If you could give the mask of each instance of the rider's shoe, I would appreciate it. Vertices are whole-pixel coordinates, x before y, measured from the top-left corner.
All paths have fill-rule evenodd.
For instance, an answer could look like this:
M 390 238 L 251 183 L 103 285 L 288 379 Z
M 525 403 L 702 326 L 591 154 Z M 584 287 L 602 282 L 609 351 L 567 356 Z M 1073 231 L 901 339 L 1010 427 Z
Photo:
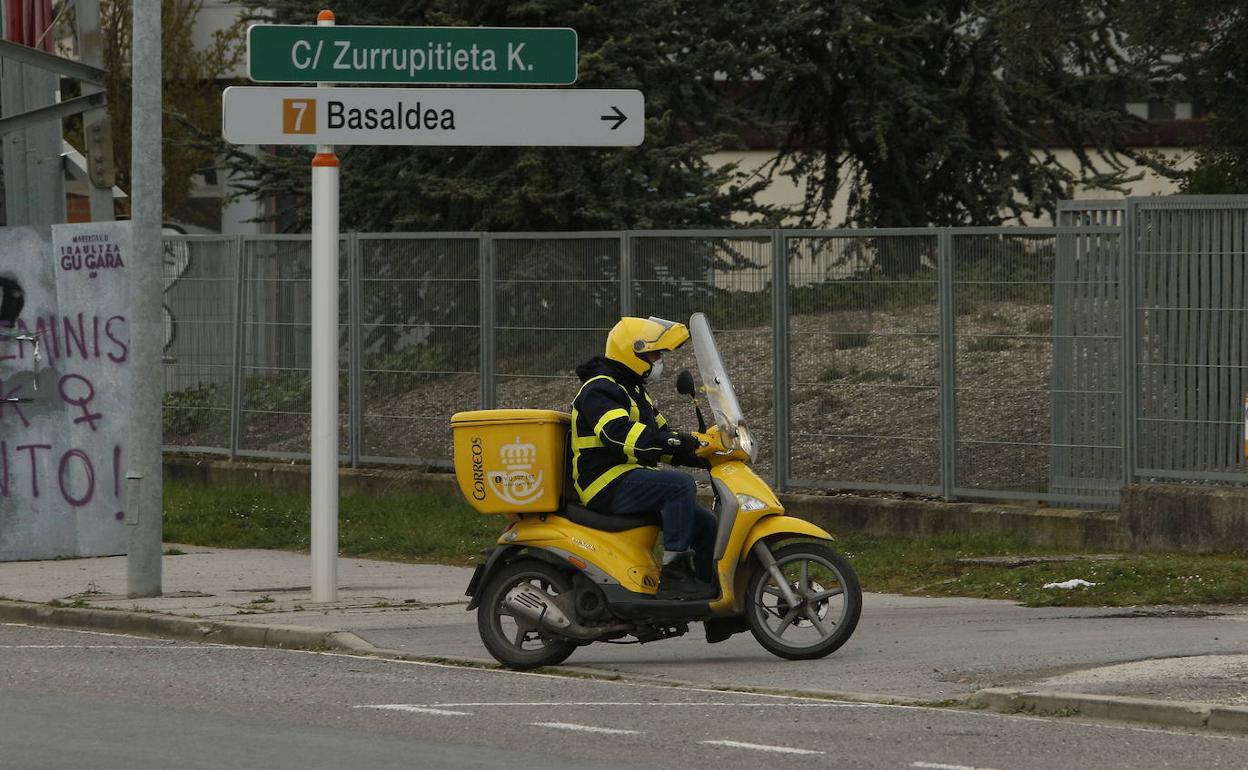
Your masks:
M 684 600 L 691 601 L 712 599 L 719 593 L 714 586 L 696 579 L 690 566 L 688 557 L 682 557 L 662 566 L 656 598 L 663 600 Z
M 734 635 L 748 630 L 748 623 L 743 615 L 719 618 L 710 618 L 703 622 L 707 642 L 712 644 L 724 641 Z

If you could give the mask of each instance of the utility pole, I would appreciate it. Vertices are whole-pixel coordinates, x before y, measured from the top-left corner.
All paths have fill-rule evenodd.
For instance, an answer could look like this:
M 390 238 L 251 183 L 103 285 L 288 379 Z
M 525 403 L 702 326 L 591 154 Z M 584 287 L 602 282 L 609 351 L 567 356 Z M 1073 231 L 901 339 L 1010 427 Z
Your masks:
M 127 562 L 128 596 L 133 597 L 159 596 L 162 592 L 162 427 L 161 414 L 163 386 L 161 354 L 163 345 L 161 224 L 162 218 L 162 153 L 161 0 L 133 0 L 132 137 L 131 185 L 133 262 L 131 266 L 131 315 L 129 320 L 132 379 L 131 412 L 133 423 L 127 463 L 127 506 L 131 521 Z

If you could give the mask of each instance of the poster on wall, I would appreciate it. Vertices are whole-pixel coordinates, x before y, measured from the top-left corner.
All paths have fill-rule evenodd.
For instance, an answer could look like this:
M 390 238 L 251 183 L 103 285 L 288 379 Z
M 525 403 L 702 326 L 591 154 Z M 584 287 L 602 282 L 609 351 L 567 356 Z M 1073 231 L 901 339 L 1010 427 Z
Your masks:
M 0 318 L 0 561 L 122 554 L 127 546 L 123 492 L 131 376 L 128 316 L 131 253 L 130 224 L 119 222 L 32 228 L 0 228 L 0 283 L 9 295 L 21 295 L 8 303 L 9 318 Z

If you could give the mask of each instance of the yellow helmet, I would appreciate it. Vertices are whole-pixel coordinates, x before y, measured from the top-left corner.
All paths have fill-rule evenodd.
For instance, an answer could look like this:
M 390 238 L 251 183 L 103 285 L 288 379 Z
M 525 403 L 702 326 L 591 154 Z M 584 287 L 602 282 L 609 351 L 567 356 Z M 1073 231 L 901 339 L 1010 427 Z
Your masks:
M 690 334 L 685 325 L 653 317 L 648 318 L 624 317 L 609 332 L 605 348 L 606 358 L 623 364 L 642 377 L 651 369 L 651 363 L 639 358 L 638 353 L 675 350 L 688 341 Z

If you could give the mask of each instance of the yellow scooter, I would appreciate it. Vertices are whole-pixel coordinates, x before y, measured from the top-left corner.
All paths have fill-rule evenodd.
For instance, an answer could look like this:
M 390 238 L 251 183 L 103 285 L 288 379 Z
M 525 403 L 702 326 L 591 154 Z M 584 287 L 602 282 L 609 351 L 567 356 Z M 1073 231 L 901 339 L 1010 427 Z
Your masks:
M 694 399 L 700 429 L 698 454 L 708 460 L 719 528 L 714 546 L 719 596 L 709 601 L 656 600 L 660 567 L 654 555 L 660 529 L 659 515 L 602 515 L 565 499 L 568 414 L 539 410 L 495 410 L 459 413 L 453 417 L 457 479 L 466 498 L 479 512 L 505 514 L 510 522 L 483 564 L 478 566 L 466 591 L 477 614 L 480 637 L 490 654 L 508 668 L 526 669 L 563 662 L 577 647 L 594 642 L 641 643 L 687 634 L 690 622 L 704 622 L 708 642 L 717 642 L 748 629 L 765 649 L 785 659 L 811 659 L 826 656 L 844 644 L 854 631 L 861 611 L 861 590 L 854 568 L 829 545 L 832 535 L 811 523 L 787 516 L 772 489 L 749 467 L 757 452 L 704 314 L 693 314 L 689 326 L 706 397 L 716 423 L 707 429 L 690 372 L 684 370 L 677 379 L 677 391 Z

